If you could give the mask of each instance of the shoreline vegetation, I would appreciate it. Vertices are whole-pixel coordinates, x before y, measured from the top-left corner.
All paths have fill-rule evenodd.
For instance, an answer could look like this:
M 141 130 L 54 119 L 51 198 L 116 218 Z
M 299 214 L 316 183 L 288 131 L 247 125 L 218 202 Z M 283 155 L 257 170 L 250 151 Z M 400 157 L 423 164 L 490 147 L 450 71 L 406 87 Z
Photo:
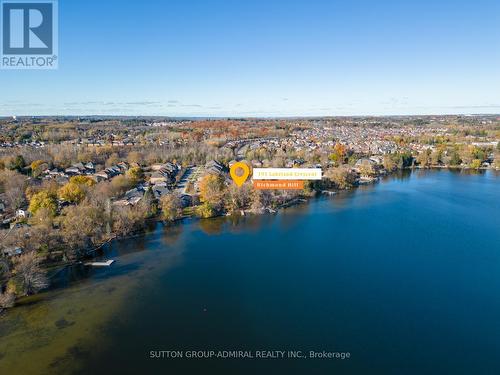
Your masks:
M 19 123 L 0 122 L 5 135 L 0 138 L 0 170 L 0 207 L 3 228 L 0 232 L 0 311 L 13 307 L 18 300 L 46 289 L 55 273 L 67 266 L 81 263 L 102 254 L 101 249 L 113 240 L 143 234 L 149 222 L 162 221 L 166 224 L 194 217 L 206 219 L 230 215 L 250 215 L 270 213 L 304 202 L 317 195 L 331 195 L 373 182 L 403 170 L 440 169 L 482 171 L 500 169 L 500 120 L 457 119 L 453 118 L 432 126 L 415 120 L 395 124 L 393 119 L 378 124 L 366 124 L 357 118 L 348 124 L 279 121 L 275 120 L 249 121 L 224 120 L 157 123 L 109 120 L 97 124 L 80 120 L 46 119 L 47 123 L 38 124 L 32 119 Z M 282 190 L 255 190 L 249 180 L 239 188 L 229 179 L 229 167 L 236 161 L 246 162 L 249 167 L 311 167 L 322 168 L 323 178 L 318 181 L 305 181 L 304 191 Z M 15 141 L 21 134 L 27 142 Z

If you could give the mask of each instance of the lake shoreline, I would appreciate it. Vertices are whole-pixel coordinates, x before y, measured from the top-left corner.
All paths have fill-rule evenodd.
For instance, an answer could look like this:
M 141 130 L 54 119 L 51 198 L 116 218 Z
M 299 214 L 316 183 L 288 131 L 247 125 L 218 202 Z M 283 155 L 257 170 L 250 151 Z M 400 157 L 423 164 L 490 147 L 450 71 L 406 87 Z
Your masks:
M 53 279 L 58 273 L 63 271 L 68 267 L 84 264 L 84 262 L 101 258 L 105 255 L 104 247 L 116 241 L 121 241 L 143 236 L 148 233 L 147 226 L 151 224 L 161 223 L 165 226 L 176 225 L 182 225 L 186 219 L 193 220 L 209 220 L 227 216 L 277 215 L 280 211 L 302 204 L 308 204 L 313 199 L 317 199 L 323 196 L 334 196 L 339 193 L 345 191 L 352 191 L 357 189 L 362 186 L 377 184 L 382 178 L 391 178 L 399 173 L 410 172 L 419 170 L 454 171 L 462 171 L 483 173 L 489 171 L 498 172 L 500 169 L 491 167 L 478 169 L 459 166 L 455 167 L 451 166 L 431 166 L 427 167 L 411 166 L 389 172 L 379 173 L 375 176 L 365 177 L 360 176 L 355 184 L 349 188 L 345 189 L 313 191 L 311 194 L 307 195 L 302 194 L 282 203 L 274 208 L 267 207 L 259 210 L 253 209 L 246 209 L 228 213 L 222 213 L 206 218 L 201 218 L 193 213 L 171 221 L 162 219 L 161 214 L 145 220 L 145 227 L 123 235 L 113 234 L 112 236 L 88 251 L 80 258 L 65 262 L 60 261 L 43 263 L 44 268 L 47 272 L 55 271 L 48 276 L 49 280 Z M 0 317 L 8 312 L 8 310 L 15 309 L 16 305 L 29 296 L 16 298 L 16 304 L 12 307 L 0 310 Z

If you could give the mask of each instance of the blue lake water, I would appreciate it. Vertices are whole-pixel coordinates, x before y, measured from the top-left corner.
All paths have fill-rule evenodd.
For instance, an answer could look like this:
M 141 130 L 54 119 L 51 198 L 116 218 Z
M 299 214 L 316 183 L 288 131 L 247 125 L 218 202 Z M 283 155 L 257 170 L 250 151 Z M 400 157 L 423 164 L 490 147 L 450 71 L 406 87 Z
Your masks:
M 0 369 L 12 370 L 29 351 L 40 358 L 40 366 L 26 366 L 26 373 L 79 373 L 83 374 L 192 373 L 237 374 L 241 373 L 396 374 L 500 374 L 500 177 L 492 172 L 478 174 L 441 171 L 417 171 L 386 179 L 378 183 L 281 211 L 278 215 L 193 221 L 165 228 L 159 226 L 148 235 L 116 242 L 111 245 L 107 257 L 118 260 L 111 268 L 96 270 L 73 270 L 61 275 L 56 287 L 0 318 L 0 333 L 6 338 L 0 346 Z M 349 352 L 351 357 L 345 360 L 333 359 L 150 359 L 150 350 L 277 350 Z M 47 361 L 48 353 L 59 352 L 58 356 Z

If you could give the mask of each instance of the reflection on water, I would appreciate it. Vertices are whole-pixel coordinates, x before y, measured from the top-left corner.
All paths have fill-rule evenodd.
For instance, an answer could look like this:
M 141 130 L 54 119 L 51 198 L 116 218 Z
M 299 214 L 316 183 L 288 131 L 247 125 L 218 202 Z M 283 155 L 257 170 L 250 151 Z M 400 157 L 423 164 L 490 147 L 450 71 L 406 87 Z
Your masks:
M 259 231 L 263 227 L 272 223 L 275 215 L 249 215 L 245 216 L 239 215 L 231 215 L 224 217 L 220 217 L 209 219 L 201 219 L 196 224 L 199 229 L 205 234 L 210 235 L 220 235 L 224 233 L 229 233 L 236 234 L 244 232 L 254 232 Z M 282 210 L 283 214 L 287 211 L 286 210 Z
M 178 244 L 182 239 L 183 232 L 185 223 L 177 222 L 178 223 L 170 224 L 163 228 L 161 239 L 162 244 L 166 247 L 170 246 L 174 246 Z
M 217 235 L 222 233 L 223 232 L 223 228 L 226 222 L 226 220 L 222 218 L 214 218 L 212 219 L 201 219 L 199 222 L 199 227 L 205 234 L 210 235 Z
M 49 291 L 23 300 L 20 305 L 0 318 L 0 374 L 116 373 L 117 368 L 125 368 L 127 373 L 157 373 L 171 371 L 201 373 L 211 369 L 216 373 L 303 372 L 311 369 L 312 363 L 250 362 L 150 362 L 147 357 L 148 349 L 232 349 L 346 350 L 353 352 L 353 360 L 345 363 L 314 362 L 313 367 L 320 373 L 390 373 L 395 368 L 402 369 L 398 373 L 472 373 L 491 373 L 492 365 L 488 360 L 500 345 L 500 327 L 496 323 L 500 310 L 500 281 L 498 243 L 499 202 L 498 175 L 416 170 L 412 173 L 405 171 L 374 186 L 365 186 L 283 210 L 276 215 L 227 217 L 205 220 L 190 220 L 170 225 L 158 224 L 146 235 L 113 242 L 106 247 L 104 257 L 118 260 L 112 267 L 99 269 L 80 266 L 68 268 L 57 274 Z M 482 354 L 479 363 L 466 355 L 473 351 Z M 469 351 L 468 341 L 480 346 Z

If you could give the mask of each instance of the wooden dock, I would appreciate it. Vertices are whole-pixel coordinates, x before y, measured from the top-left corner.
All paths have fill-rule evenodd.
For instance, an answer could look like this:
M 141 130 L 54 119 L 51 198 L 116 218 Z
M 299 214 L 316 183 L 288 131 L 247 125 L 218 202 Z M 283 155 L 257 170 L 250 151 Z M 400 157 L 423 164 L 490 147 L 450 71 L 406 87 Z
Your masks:
M 89 262 L 84 264 L 85 266 L 102 267 L 107 267 L 114 263 L 116 261 L 112 260 L 108 260 L 104 262 Z

